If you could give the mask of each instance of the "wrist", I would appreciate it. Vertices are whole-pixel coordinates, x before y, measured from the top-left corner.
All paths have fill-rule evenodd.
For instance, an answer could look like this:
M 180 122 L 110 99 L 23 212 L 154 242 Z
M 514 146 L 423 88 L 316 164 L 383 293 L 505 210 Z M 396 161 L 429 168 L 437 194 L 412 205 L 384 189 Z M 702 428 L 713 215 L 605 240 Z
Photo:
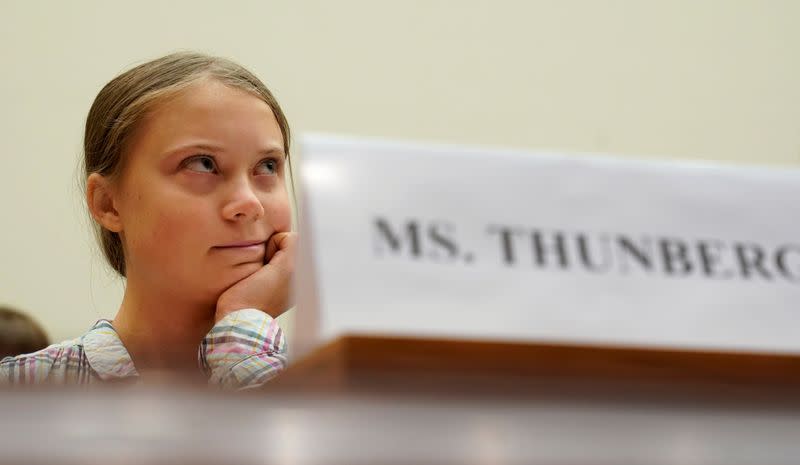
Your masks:
M 255 308 L 255 306 L 246 304 L 245 302 L 231 301 L 218 301 L 215 312 L 215 320 L 218 321 L 223 318 L 227 315 L 236 311 L 251 308 Z

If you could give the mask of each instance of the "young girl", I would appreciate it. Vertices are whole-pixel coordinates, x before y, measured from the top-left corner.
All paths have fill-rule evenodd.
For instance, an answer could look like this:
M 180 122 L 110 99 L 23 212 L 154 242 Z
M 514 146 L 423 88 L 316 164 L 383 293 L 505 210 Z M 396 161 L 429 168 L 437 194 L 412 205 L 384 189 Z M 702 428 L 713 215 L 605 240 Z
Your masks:
M 78 384 L 141 379 L 166 371 L 205 377 L 210 383 L 237 389 L 262 385 L 286 365 L 286 341 L 274 318 L 290 307 L 290 286 L 294 264 L 295 234 L 291 232 L 291 213 L 285 181 L 288 168 L 289 126 L 279 105 L 265 85 L 249 71 L 228 60 L 195 53 L 175 53 L 138 66 L 113 79 L 99 92 L 88 114 L 85 133 L 85 190 L 88 209 L 96 223 L 100 245 L 108 262 L 126 281 L 124 297 L 113 321 L 101 320 L 82 337 L 0 362 L 0 380 L 15 383 L 57 383 Z

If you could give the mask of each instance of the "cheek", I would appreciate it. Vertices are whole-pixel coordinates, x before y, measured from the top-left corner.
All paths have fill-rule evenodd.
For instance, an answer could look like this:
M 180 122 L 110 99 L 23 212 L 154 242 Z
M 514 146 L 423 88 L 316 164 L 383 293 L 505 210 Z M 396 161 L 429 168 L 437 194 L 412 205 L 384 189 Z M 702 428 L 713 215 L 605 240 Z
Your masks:
M 142 212 L 138 217 L 128 223 L 126 239 L 129 250 L 129 259 L 139 263 L 143 261 L 150 262 L 162 255 L 165 249 L 173 248 L 171 244 L 176 243 L 178 226 L 170 217 L 156 212 Z
M 150 227 L 148 240 L 156 247 L 163 245 L 174 246 L 183 242 L 190 241 L 192 236 L 186 232 L 190 231 L 192 226 L 191 217 L 186 217 L 170 212 L 160 212 L 153 217 Z
M 291 230 L 292 222 L 291 208 L 289 202 L 287 193 L 283 192 L 274 196 L 264 203 L 265 215 L 272 229 L 278 232 L 285 232 Z
M 208 230 L 207 225 L 201 223 L 205 216 L 198 211 L 194 211 L 184 208 L 176 208 L 177 205 L 186 205 L 186 202 L 164 203 L 160 202 L 156 204 L 146 202 L 142 202 L 135 215 L 129 223 L 128 232 L 126 239 L 133 259 L 137 261 L 146 261 L 151 264 L 179 262 L 188 258 L 181 252 L 186 249 L 194 249 L 198 238 L 196 232 Z

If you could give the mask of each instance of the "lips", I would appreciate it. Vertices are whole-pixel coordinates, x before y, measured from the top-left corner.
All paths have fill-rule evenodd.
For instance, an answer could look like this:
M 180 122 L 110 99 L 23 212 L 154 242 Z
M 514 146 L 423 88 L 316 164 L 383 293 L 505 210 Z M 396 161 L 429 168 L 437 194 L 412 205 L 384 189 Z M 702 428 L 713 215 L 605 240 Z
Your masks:
M 222 257 L 225 262 L 236 265 L 248 263 L 262 263 L 263 265 L 266 249 L 266 241 L 237 241 L 216 246 L 212 249 L 217 256 Z
M 221 245 L 215 246 L 215 248 L 243 248 L 261 245 L 266 242 L 262 240 L 255 240 L 253 241 L 242 241 L 229 243 Z

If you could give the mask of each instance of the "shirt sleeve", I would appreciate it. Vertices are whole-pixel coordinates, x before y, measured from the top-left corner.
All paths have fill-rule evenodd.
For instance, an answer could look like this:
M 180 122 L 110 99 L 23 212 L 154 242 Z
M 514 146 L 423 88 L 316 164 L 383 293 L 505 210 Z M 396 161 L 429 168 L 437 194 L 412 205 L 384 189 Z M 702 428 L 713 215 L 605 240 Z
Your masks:
M 14 380 L 12 375 L 11 366 L 14 359 L 11 357 L 4 357 L 0 362 L 0 385 L 7 384 L 11 384 Z
M 28 385 L 44 383 L 62 384 L 70 382 L 81 382 L 89 377 L 87 369 L 84 363 L 83 349 L 72 341 L 66 342 L 49 346 L 36 352 L 3 358 L 0 362 L 0 384 L 13 384 Z
M 258 309 L 243 309 L 228 314 L 213 326 L 200 345 L 198 357 L 201 367 L 209 377 L 209 383 L 223 388 L 242 389 L 257 387 L 264 384 L 286 367 L 287 361 L 287 346 L 283 332 L 275 319 Z

